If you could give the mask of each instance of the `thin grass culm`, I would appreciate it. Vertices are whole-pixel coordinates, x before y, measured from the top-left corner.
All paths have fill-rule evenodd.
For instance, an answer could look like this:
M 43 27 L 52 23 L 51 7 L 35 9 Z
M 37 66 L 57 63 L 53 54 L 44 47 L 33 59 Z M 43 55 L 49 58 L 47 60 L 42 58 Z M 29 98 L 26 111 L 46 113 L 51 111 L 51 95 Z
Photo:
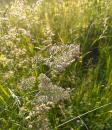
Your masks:
M 56 128 L 62 127 L 63 126 L 70 122 L 73 122 L 71 121 L 75 120 L 79 118 L 81 121 L 82 119 L 80 118 L 88 114 L 98 110 L 106 107 L 110 105 L 112 105 L 112 102 L 105 104 L 99 107 L 97 107 L 89 111 L 84 113 L 72 118 L 72 119 L 69 120 L 57 126 Z M 88 130 L 87 125 L 86 128 Z M 85 124 L 84 121 L 83 123 Z

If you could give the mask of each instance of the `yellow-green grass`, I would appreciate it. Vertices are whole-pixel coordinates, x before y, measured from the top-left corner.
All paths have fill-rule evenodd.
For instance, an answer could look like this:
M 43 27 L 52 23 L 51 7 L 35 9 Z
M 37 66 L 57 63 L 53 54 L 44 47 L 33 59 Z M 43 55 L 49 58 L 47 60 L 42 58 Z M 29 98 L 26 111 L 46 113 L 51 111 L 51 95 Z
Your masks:
M 50 78 L 53 83 L 65 88 L 70 88 L 70 98 L 68 101 L 60 102 L 54 105 L 47 114 L 50 124 L 51 124 L 49 130 L 87 130 L 85 129 L 94 130 L 111 130 L 112 128 L 112 75 L 112 25 L 112 4 L 111 0 L 44 0 L 37 3 L 30 3 L 27 1 L 18 0 L 9 4 L 8 3 L 0 9 L 0 130 L 37 130 L 36 124 L 39 124 L 37 117 L 29 118 L 29 113 L 33 112 L 34 100 L 39 92 L 38 87 L 39 84 L 38 77 L 42 72 Z M 44 48 L 47 46 L 56 44 L 80 44 L 81 48 L 81 55 L 82 59 L 77 61 L 69 66 L 64 72 L 57 74 L 44 64 L 41 57 L 47 58 L 48 54 Z M 26 84 L 22 85 L 20 84 L 22 80 L 26 83 L 28 77 L 34 77 L 36 80 L 33 85 Z M 91 112 L 74 120 L 68 121 L 71 119 L 90 111 Z M 39 61 L 33 60 L 40 57 Z M 106 104 L 109 104 L 103 107 L 101 107 Z

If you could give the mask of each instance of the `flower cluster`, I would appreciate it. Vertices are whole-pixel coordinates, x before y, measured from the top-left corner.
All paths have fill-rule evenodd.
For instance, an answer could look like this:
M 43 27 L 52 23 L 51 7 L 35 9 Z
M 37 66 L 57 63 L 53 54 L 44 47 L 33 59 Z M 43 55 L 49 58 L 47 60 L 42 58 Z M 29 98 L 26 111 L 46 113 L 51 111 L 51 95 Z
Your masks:
M 41 95 L 46 95 L 48 100 L 49 101 L 55 103 L 59 102 L 61 99 L 62 101 L 69 98 L 69 94 L 68 90 L 63 89 L 65 88 L 58 87 L 58 86 L 53 84 L 49 78 L 44 74 L 40 74 L 39 78 L 40 84 L 39 83 L 39 88 Z
M 39 79 L 40 82 L 39 87 L 39 93 L 35 96 L 34 103 L 33 112 L 30 113 L 29 117 L 31 118 L 35 116 L 37 116 L 37 122 L 38 120 L 37 128 L 41 129 L 42 130 L 49 130 L 49 121 L 47 115 L 49 111 L 53 106 L 61 101 L 68 100 L 70 96 L 69 91 L 70 90 L 66 90 L 58 86 L 53 84 L 49 78 L 44 74 L 40 74 L 38 79 Z
M 69 45 L 56 45 L 49 47 L 48 52 L 49 50 L 50 56 L 50 58 L 47 58 L 45 62 L 46 66 L 47 65 L 54 70 L 58 71 L 56 72 L 61 72 L 63 71 L 77 59 L 79 58 L 80 54 L 80 45 L 77 45 L 71 44 Z
M 20 81 L 20 83 L 18 83 L 18 86 L 25 90 L 26 90 L 33 87 L 34 85 L 35 87 L 36 79 L 34 76 L 32 76 L 27 78 L 22 78 Z

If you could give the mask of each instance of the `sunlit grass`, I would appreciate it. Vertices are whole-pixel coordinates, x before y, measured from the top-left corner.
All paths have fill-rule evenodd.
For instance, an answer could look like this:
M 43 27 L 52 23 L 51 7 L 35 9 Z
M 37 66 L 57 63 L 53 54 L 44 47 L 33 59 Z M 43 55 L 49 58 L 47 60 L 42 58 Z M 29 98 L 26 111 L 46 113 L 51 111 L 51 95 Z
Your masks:
M 15 2 L 5 3 L 0 10 L 0 129 L 3 130 L 55 130 L 87 130 L 85 129 L 94 130 L 112 130 L 112 104 L 111 106 L 112 98 L 112 8 L 112 4 L 111 0 L 40 0 L 36 2 L 23 0 L 16 0 Z M 69 55 L 70 48 L 68 47 L 71 45 L 80 45 L 80 54 L 75 55 L 75 62 L 71 62 L 69 58 L 70 56 L 65 55 L 65 51 L 61 50 L 61 53 L 55 48 L 53 53 L 48 52 L 52 47 L 59 47 L 60 45 L 64 46 Z M 51 64 L 56 55 L 60 61 L 54 64 L 59 69 L 61 63 L 66 58 L 64 61 L 68 61 L 69 65 L 66 64 L 64 69 L 58 73 Z M 50 91 L 48 88 L 41 88 L 43 82 L 44 86 L 52 86 Z M 40 74 L 44 76 L 40 84 L 39 78 Z M 88 114 L 75 119 L 78 116 L 88 112 Z M 60 94 L 62 90 L 62 97 L 58 97 Z M 53 93 L 53 85 L 56 90 Z M 62 53 L 63 59 L 59 58 Z M 59 91 L 59 95 L 55 93 Z M 42 100 L 38 99 L 42 96 Z M 44 109 L 44 112 L 39 111 Z M 57 95 L 58 100 L 55 99 Z M 68 95 L 69 92 L 70 98 Z

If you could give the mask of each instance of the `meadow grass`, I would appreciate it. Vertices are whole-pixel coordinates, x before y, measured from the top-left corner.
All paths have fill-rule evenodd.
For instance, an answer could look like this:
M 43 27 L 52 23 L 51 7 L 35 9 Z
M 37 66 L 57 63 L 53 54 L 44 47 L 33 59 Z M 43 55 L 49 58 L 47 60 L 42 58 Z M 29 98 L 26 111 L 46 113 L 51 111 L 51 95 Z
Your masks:
M 38 1 L 16 0 L 10 3 L 6 2 L 0 9 L 0 130 L 112 130 L 112 8 L 112 4 L 111 0 L 40 0 Z M 72 59 L 70 48 L 71 43 L 73 45 L 80 45 L 80 52 L 77 57 L 75 62 L 70 62 L 69 56 Z M 69 63 L 64 69 L 60 70 L 59 66 L 63 59 Z M 60 54 L 56 47 L 61 47 L 70 50 L 66 52 L 62 48 Z M 56 68 L 51 68 L 51 63 L 59 68 L 59 73 Z M 53 54 L 48 50 L 53 47 L 55 48 Z M 56 57 L 58 58 L 56 60 L 52 59 Z

